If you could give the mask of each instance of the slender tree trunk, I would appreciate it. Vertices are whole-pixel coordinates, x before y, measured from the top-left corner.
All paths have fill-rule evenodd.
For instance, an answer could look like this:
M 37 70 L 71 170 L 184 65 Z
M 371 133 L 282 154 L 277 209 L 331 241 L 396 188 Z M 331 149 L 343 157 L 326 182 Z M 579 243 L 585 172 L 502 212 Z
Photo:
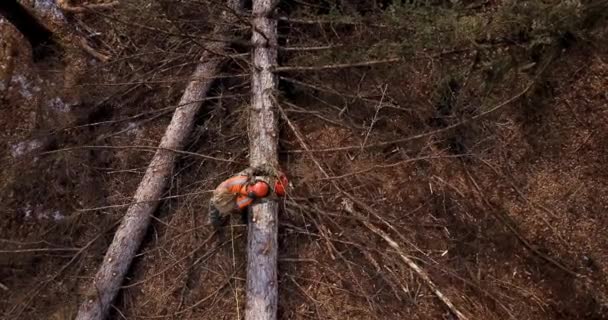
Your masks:
M 273 104 L 274 99 L 273 95 L 277 88 L 277 80 L 271 69 L 277 65 L 277 23 L 275 19 L 270 18 L 275 0 L 253 0 L 253 29 L 252 42 L 253 46 L 252 97 L 249 120 L 250 160 L 251 167 L 267 164 L 277 167 L 278 163 L 278 155 L 277 150 L 278 140 L 277 119 Z M 278 223 L 277 219 L 278 205 L 276 201 L 268 201 L 251 206 L 251 218 L 248 235 L 247 290 L 247 297 L 245 319 L 252 320 L 276 319 L 278 294 L 277 263 L 277 229 Z
M 119 290 L 125 275 L 140 245 L 148 227 L 151 217 L 158 205 L 161 196 L 170 178 L 176 158 L 176 153 L 169 150 L 178 150 L 182 148 L 187 137 L 190 133 L 196 115 L 201 105 L 201 101 L 206 95 L 210 87 L 223 59 L 220 55 L 226 50 L 223 44 L 216 44 L 210 51 L 218 54 L 217 55 L 206 52 L 201 58 L 192 76 L 192 80 L 186 88 L 172 119 L 148 168 L 133 197 L 134 204 L 129 207 L 119 227 L 89 290 L 78 311 L 77 320 L 101 320 L 105 318 L 114 299 Z M 240 10 L 239 0 L 229 0 L 231 7 L 236 10 Z

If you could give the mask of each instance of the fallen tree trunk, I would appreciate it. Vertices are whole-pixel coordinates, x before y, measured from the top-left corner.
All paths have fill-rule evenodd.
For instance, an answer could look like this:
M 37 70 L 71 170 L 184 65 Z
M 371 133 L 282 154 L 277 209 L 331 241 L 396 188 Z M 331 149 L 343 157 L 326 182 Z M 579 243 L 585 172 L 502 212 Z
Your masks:
M 105 318 L 113 301 L 121 286 L 123 279 L 146 232 L 152 215 L 157 207 L 162 194 L 171 175 L 177 155 L 173 150 L 181 149 L 192 128 L 195 116 L 201 105 L 201 101 L 206 95 L 219 68 L 225 48 L 223 44 L 219 43 L 203 55 L 192 76 L 192 80 L 187 86 L 169 125 L 151 162 L 133 197 L 133 203 L 128 209 L 119 227 L 90 288 L 78 311 L 77 320 L 100 320 Z M 230 4 L 233 9 L 240 10 L 239 0 L 230 0 Z
M 274 94 L 277 88 L 277 80 L 271 69 L 277 65 L 277 23 L 275 19 L 269 18 L 274 8 L 272 0 L 254 0 L 252 9 L 253 25 L 252 43 L 254 47 L 253 52 L 252 83 L 252 97 L 249 118 L 250 162 L 251 166 L 267 165 L 278 166 L 278 155 L 277 151 L 278 139 L 277 119 L 274 108 Z M 277 263 L 277 233 L 278 223 L 277 219 L 278 205 L 276 201 L 268 201 L 251 206 L 251 216 L 248 233 L 247 284 L 246 292 L 247 296 L 245 315 L 245 320 L 255 320 L 276 319 L 278 294 Z
M 119 227 L 90 288 L 84 301 L 81 305 L 76 319 L 81 320 L 104 319 L 136 252 L 140 245 L 149 224 L 150 219 L 158 204 L 160 198 L 171 175 L 177 154 L 166 149 L 180 149 L 191 130 L 194 117 L 200 106 L 199 100 L 204 97 L 213 79 L 207 79 L 216 73 L 219 63 L 217 58 L 209 59 L 209 55 L 205 54 L 192 77 L 203 80 L 193 80 L 186 89 L 180 101 L 181 107 L 176 110 L 156 152 L 133 198 L 133 203 L 128 209 Z

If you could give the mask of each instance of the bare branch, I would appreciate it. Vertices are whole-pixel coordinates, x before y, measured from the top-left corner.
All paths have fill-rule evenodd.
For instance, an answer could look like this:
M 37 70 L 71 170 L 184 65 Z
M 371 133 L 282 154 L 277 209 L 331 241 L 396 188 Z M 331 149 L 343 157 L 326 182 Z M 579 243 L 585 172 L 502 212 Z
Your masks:
M 281 51 L 284 51 L 288 52 L 293 51 L 315 51 L 330 50 L 340 48 L 344 46 L 342 45 L 328 45 L 324 46 L 320 46 L 300 47 L 281 47 L 277 48 Z
M 152 152 L 165 151 L 169 151 L 173 153 L 178 154 L 193 156 L 216 161 L 243 164 L 237 161 L 205 155 L 198 153 L 181 150 L 159 146 L 158 147 L 148 146 L 133 145 L 125 146 L 114 146 L 106 145 L 108 146 L 98 145 L 81 145 L 83 146 L 70 147 L 49 151 L 41 153 L 41 155 L 45 155 L 76 150 L 83 149 L 111 149 L 144 150 Z
M 279 17 L 278 20 L 290 23 L 299 24 L 308 24 L 321 25 L 325 24 L 342 25 L 364 25 L 374 27 L 383 28 L 387 28 L 388 26 L 383 24 L 369 23 L 362 21 L 355 21 L 348 19 L 313 19 L 299 18 L 283 17 Z
M 301 71 L 316 71 L 336 69 L 363 67 L 372 66 L 380 64 L 385 64 L 398 62 L 402 60 L 401 58 L 393 58 L 389 59 L 379 60 L 374 60 L 362 62 L 341 64 L 326 65 L 318 66 L 293 66 L 277 67 L 273 68 L 273 71 L 278 72 Z
M 400 247 L 388 234 L 367 221 L 363 221 L 362 223 L 373 232 L 385 240 L 386 243 L 397 252 L 399 256 L 425 283 L 434 294 L 449 308 L 452 313 L 460 319 L 465 320 L 469 319 L 451 302 L 451 300 L 441 292 L 437 286 L 430 278 L 426 272 L 408 256 L 404 254 Z
M 100 10 L 104 10 L 111 9 L 120 4 L 119 0 L 114 2 L 95 4 L 87 4 L 79 6 L 69 6 L 64 3 L 60 2 L 59 3 L 60 8 L 64 11 L 74 13 L 83 13 L 89 11 Z

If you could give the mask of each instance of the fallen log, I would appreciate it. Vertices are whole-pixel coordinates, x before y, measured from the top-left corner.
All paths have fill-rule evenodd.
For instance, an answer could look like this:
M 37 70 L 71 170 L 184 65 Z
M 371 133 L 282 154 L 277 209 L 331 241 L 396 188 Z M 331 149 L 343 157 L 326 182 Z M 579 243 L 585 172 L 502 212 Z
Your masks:
M 277 65 L 277 21 L 271 17 L 274 9 L 273 0 L 254 0 L 252 11 L 252 43 L 254 47 L 253 51 L 252 82 L 252 97 L 249 118 L 250 164 L 253 167 L 264 165 L 278 166 L 278 155 L 277 151 L 278 139 L 277 118 L 275 112 L 274 97 L 277 87 L 277 79 L 272 70 Z M 278 204 L 274 199 L 251 206 L 250 212 L 251 217 L 248 229 L 246 299 L 245 320 L 255 320 L 276 319 L 278 294 L 277 263 Z
M 213 49 L 206 52 L 201 58 L 192 76 L 192 80 L 186 88 L 171 121 L 149 166 L 133 197 L 133 203 L 128 209 L 110 245 L 99 269 L 78 311 L 76 320 L 101 320 L 105 318 L 127 272 L 135 254 L 140 245 L 148 227 L 151 217 L 158 205 L 160 199 L 170 178 L 178 153 L 171 151 L 181 149 L 192 128 L 195 116 L 201 105 L 201 101 L 206 95 L 223 60 L 225 45 L 218 42 Z M 240 11 L 240 0 L 229 0 L 231 8 Z

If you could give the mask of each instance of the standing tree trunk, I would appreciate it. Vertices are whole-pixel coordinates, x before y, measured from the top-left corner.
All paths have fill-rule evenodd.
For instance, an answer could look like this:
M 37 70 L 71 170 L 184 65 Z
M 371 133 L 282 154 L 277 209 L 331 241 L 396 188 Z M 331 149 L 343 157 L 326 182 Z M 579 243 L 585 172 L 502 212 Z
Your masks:
M 273 2 L 279 0 L 253 0 L 252 17 L 253 32 L 252 37 L 253 50 L 252 85 L 252 97 L 249 120 L 250 160 L 250 166 L 257 166 L 268 164 L 278 167 L 278 155 L 277 151 L 278 139 L 277 120 L 273 104 L 274 99 L 273 95 L 277 87 L 277 80 L 272 71 L 277 63 L 277 21 L 270 17 L 274 7 Z M 277 233 L 278 223 L 277 219 L 278 205 L 274 200 L 253 205 L 250 210 L 251 218 L 248 234 L 247 285 L 247 298 L 245 314 L 245 320 L 257 320 L 276 319 L 278 291 L 277 266 Z
M 192 128 L 195 116 L 200 108 L 202 100 L 206 95 L 220 66 L 225 48 L 225 44 L 217 44 L 202 56 L 182 97 L 169 125 L 149 166 L 133 197 L 133 203 L 128 209 L 119 227 L 90 288 L 78 311 L 77 320 L 101 320 L 105 318 L 127 272 L 135 254 L 139 247 L 146 232 L 152 215 L 157 207 L 161 196 L 171 175 L 177 155 L 173 150 L 178 150 L 182 148 Z M 239 0 L 229 0 L 232 9 L 239 11 L 240 7 Z

